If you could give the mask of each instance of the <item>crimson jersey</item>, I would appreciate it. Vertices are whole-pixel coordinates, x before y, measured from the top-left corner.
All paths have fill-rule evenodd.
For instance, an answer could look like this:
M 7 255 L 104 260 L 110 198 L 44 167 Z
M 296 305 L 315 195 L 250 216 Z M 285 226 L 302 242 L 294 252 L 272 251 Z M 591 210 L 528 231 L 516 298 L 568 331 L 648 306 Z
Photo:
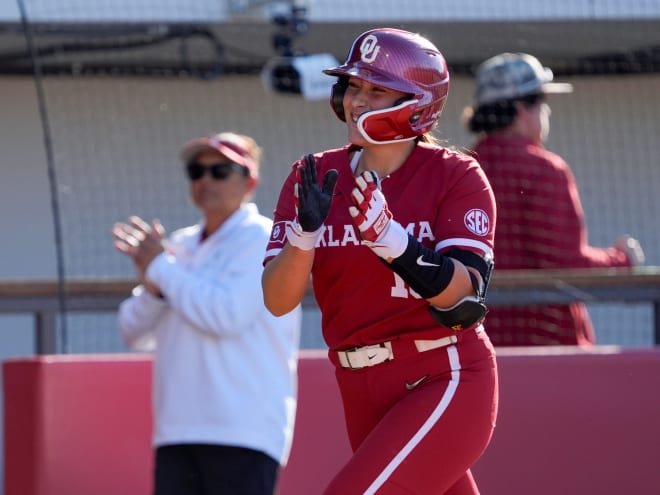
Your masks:
M 312 279 L 315 296 L 321 310 L 323 335 L 329 348 L 335 350 L 382 342 L 404 333 L 412 339 L 436 339 L 455 332 L 440 325 L 430 315 L 427 302 L 412 291 L 403 280 L 366 246 L 361 244 L 359 232 L 347 210 L 352 203 L 350 196 L 355 185 L 353 172 L 350 166 L 350 154 L 357 148 L 346 146 L 315 155 L 320 182 L 328 169 L 336 169 L 339 173 L 331 208 L 315 251 Z M 400 168 L 381 180 L 381 187 L 394 218 L 413 236 L 426 246 L 441 253 L 455 246 L 482 255 L 492 255 L 495 222 L 495 202 L 489 183 L 479 164 L 472 158 L 458 152 L 419 142 L 414 151 Z M 278 254 L 286 242 L 285 223 L 295 218 L 294 190 L 297 162 L 284 184 L 274 214 L 274 224 L 266 255 L 265 262 Z
M 491 135 L 480 140 L 475 147 L 474 154 L 484 169 L 492 186 L 497 200 L 498 222 L 495 256 L 498 269 L 584 268 L 629 266 L 630 262 L 622 251 L 615 248 L 596 248 L 588 244 L 583 212 L 575 179 L 567 163 L 559 156 L 525 138 Z M 484 323 L 494 345 L 540 345 L 583 344 L 595 341 L 592 326 L 585 306 L 579 302 L 575 304 L 520 307 L 495 307 L 490 309 Z

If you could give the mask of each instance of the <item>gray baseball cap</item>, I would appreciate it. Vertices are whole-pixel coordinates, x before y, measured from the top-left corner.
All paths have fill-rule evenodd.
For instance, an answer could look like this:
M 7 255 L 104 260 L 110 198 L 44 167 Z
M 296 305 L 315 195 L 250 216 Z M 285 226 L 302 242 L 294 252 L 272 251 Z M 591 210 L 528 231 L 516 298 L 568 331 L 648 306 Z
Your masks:
M 515 99 L 535 94 L 570 93 L 574 89 L 570 83 L 561 83 L 553 82 L 553 74 L 551 69 L 542 66 L 538 59 L 531 55 L 523 53 L 502 53 L 486 60 L 477 68 L 476 77 L 477 87 L 475 97 L 477 106 L 493 103 L 498 101 Z

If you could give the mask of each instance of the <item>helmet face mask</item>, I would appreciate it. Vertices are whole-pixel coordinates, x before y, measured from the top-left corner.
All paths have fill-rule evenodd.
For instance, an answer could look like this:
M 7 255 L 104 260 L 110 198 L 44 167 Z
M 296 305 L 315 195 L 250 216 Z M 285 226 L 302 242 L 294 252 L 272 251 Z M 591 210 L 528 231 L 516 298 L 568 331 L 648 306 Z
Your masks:
M 413 119 L 412 110 L 416 104 L 416 100 L 412 99 L 408 99 L 393 107 L 365 112 L 358 118 L 357 127 L 364 138 L 369 142 L 373 144 L 384 144 L 415 139 L 418 133 L 413 132 L 406 134 L 402 132 L 409 128 L 412 130 L 412 126 L 406 125 Z
M 410 95 L 408 99 L 399 102 L 391 108 L 366 112 L 358 118 L 358 129 L 368 142 L 378 144 L 410 140 L 431 130 L 439 118 L 446 99 L 449 87 L 449 76 L 444 57 L 432 43 L 421 36 L 402 30 L 383 28 L 365 32 L 356 39 L 344 64 L 324 71 L 328 75 L 338 76 L 340 80 L 332 87 L 331 106 L 339 119 L 345 121 L 343 101 L 349 77 L 355 77 L 376 85 Z

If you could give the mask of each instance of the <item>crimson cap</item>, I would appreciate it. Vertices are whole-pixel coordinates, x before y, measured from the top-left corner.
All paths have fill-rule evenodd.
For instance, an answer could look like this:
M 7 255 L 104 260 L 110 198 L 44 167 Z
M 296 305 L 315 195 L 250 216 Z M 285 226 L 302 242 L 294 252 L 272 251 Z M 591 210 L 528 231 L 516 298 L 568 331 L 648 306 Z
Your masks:
M 258 167 L 249 150 L 251 146 L 242 137 L 233 133 L 225 132 L 191 140 L 184 145 L 181 151 L 181 159 L 184 163 L 188 163 L 194 159 L 199 153 L 210 150 L 219 152 L 231 161 L 245 167 L 249 170 L 250 176 L 254 178 L 258 178 Z

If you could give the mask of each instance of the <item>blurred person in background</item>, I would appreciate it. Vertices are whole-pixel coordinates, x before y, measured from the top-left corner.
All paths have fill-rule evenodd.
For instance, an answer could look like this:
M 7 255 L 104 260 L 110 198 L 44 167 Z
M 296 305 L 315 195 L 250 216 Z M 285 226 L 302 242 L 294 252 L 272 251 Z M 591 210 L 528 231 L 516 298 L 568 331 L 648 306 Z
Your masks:
M 192 140 L 183 147 L 181 157 L 190 185 L 190 198 L 203 216 L 198 224 L 175 231 L 167 240 L 159 220 L 148 223 L 135 215 L 112 229 L 116 249 L 132 258 L 140 283 L 119 308 L 119 322 L 122 338 L 131 349 L 143 350 L 149 341 L 155 342 L 153 382 L 153 399 L 155 463 L 154 495 L 273 495 L 280 466 L 285 464 L 291 444 L 296 406 L 296 376 L 301 310 L 295 306 L 285 315 L 275 318 L 264 306 L 261 286 L 262 260 L 273 222 L 259 213 L 255 204 L 248 202 L 259 182 L 260 148 L 251 137 L 228 132 Z
M 335 114 L 346 126 L 349 143 L 341 148 L 306 155 L 295 163 L 282 188 L 275 211 L 274 228 L 264 262 L 263 287 L 267 307 L 276 314 L 285 314 L 301 302 L 311 279 L 322 317 L 322 329 L 342 398 L 345 421 L 353 455 L 327 487 L 323 495 L 413 494 L 418 495 L 466 495 L 480 492 L 470 469 L 488 446 L 494 428 L 498 402 L 497 367 L 494 350 L 481 323 L 486 310 L 484 296 L 491 272 L 496 203 L 485 175 L 474 158 L 440 145 L 430 135 L 442 112 L 449 89 L 449 73 L 442 53 L 427 38 L 406 31 L 385 28 L 366 31 L 355 40 L 344 65 L 323 71 L 337 78 L 330 100 Z
M 469 130 L 479 135 L 472 151 L 486 173 L 495 193 L 498 216 L 495 257 L 498 269 L 540 269 L 629 267 L 644 263 L 644 254 L 638 240 L 623 235 L 609 249 L 589 246 L 582 206 L 575 178 L 568 164 L 559 156 L 544 147 L 549 131 L 550 108 L 547 99 L 547 95 L 572 92 L 572 84 L 553 82 L 553 72 L 532 55 L 521 53 L 502 53 L 486 60 L 477 68 L 475 102 L 464 110 L 464 120 Z M 586 306 L 580 303 L 527 306 L 491 307 L 485 325 L 493 343 L 500 346 L 560 345 L 589 345 L 595 343 L 595 334 Z

